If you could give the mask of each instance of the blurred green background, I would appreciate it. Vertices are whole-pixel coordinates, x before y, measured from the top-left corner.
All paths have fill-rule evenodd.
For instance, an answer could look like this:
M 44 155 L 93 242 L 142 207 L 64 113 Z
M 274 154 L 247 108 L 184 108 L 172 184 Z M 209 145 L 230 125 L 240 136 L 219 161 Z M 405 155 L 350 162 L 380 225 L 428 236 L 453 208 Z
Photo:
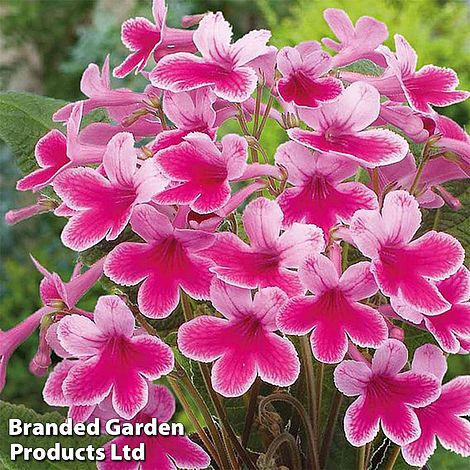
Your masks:
M 120 41 L 120 24 L 124 19 L 135 16 L 151 17 L 150 0 L 12 0 L 0 0 L 0 90 L 23 90 L 72 101 L 80 97 L 79 83 L 82 72 L 90 62 L 101 64 L 107 52 L 111 52 L 111 66 L 119 63 L 127 55 Z M 470 89 L 470 51 L 469 2 L 448 0 L 222 0 L 169 0 L 169 25 L 177 26 L 182 15 L 220 9 L 234 26 L 235 35 L 239 36 L 251 29 L 263 27 L 271 29 L 275 46 L 293 45 L 302 41 L 333 36 L 323 18 L 322 11 L 329 7 L 344 8 L 354 21 L 362 15 L 371 15 L 387 23 L 391 39 L 396 32 L 403 34 L 418 51 L 419 65 L 430 63 L 454 68 L 459 74 L 462 89 Z M 59 236 L 64 220 L 48 215 L 40 216 L 12 227 L 3 224 L 3 215 L 10 208 L 23 206 L 32 202 L 32 195 L 14 191 L 15 182 L 19 176 L 9 149 L 0 143 L 0 270 L 0 324 L 2 329 L 7 329 L 17 323 L 39 307 L 38 284 L 41 279 L 28 258 L 30 252 L 48 268 L 59 273 L 65 280 L 69 276 L 75 257 L 74 253 L 60 245 Z M 17 403 L 23 403 L 39 411 L 48 409 L 41 399 L 43 380 L 30 376 L 27 367 L 38 343 L 35 336 L 22 346 L 10 361 L 6 387 L 1 398 Z M 465 126 L 470 116 L 470 103 L 464 103 L 442 111 Z M 271 154 L 285 138 L 283 131 L 276 126 L 270 126 L 264 139 Z M 442 452 L 433 457 L 433 469 L 464 469 L 463 459 L 442 460 Z M 450 362 L 449 377 L 468 372 L 468 361 L 455 356 Z M 81 307 L 92 309 L 97 291 L 83 300 Z M 128 84 L 139 86 L 139 79 L 131 77 Z M 393 48 L 393 38 L 386 43 Z

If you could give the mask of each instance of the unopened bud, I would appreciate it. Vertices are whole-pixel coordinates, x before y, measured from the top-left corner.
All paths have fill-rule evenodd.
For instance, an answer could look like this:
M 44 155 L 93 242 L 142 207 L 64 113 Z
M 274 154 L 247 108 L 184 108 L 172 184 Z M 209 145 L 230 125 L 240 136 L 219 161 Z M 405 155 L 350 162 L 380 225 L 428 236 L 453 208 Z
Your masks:
M 189 15 L 184 15 L 181 20 L 181 25 L 185 28 L 187 28 L 199 24 L 206 14 L 207 13 L 205 13 L 201 14 Z
M 436 185 L 436 186 L 432 188 L 434 192 L 436 192 L 445 202 L 452 210 L 457 211 L 461 209 L 462 205 L 461 201 L 440 185 Z
M 63 300 L 59 299 L 52 299 L 47 302 L 47 306 L 48 306 L 58 311 L 63 310 L 67 307 Z
M 403 329 L 395 326 L 391 328 L 389 332 L 389 337 L 400 341 L 404 341 L 405 337 L 405 334 Z
M 149 113 L 148 109 L 142 108 L 140 109 L 135 111 L 130 115 L 122 119 L 121 123 L 124 127 L 128 127 L 135 123 L 135 122 L 143 116 Z

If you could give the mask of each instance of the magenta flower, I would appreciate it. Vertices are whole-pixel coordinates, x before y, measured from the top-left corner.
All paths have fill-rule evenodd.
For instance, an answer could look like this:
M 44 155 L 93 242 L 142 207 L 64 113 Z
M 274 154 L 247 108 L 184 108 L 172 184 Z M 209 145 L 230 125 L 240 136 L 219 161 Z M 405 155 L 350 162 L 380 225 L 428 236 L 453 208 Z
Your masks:
M 229 182 L 242 176 L 247 166 L 246 162 L 248 157 L 248 145 L 245 139 L 235 134 L 226 135 L 221 139 L 222 150 L 219 149 L 207 134 L 196 132 L 187 135 L 181 144 L 164 149 L 157 153 L 156 159 L 162 170 L 163 174 L 175 184 L 158 194 L 153 200 L 160 204 L 182 204 L 189 205 L 192 210 L 203 214 L 215 211 L 223 207 L 229 200 L 231 193 L 231 188 Z
M 380 110 L 380 96 L 377 90 L 372 86 L 362 82 L 356 82 L 349 86 L 343 93 L 338 100 L 333 103 L 328 103 L 317 109 L 301 109 L 299 112 L 300 118 L 315 130 L 309 131 L 298 128 L 289 129 L 288 134 L 291 139 L 310 148 L 325 152 L 329 152 L 345 156 L 359 162 L 362 166 L 371 167 L 385 165 L 399 161 L 405 157 L 409 146 L 402 137 L 395 133 L 386 129 L 374 129 L 364 130 L 378 118 Z
M 415 410 L 421 429 L 421 434 L 418 439 L 402 447 L 402 454 L 406 462 L 413 466 L 423 467 L 436 448 L 436 436 L 443 447 L 465 457 L 470 456 L 470 424 L 468 420 L 461 417 L 470 415 L 470 375 L 455 378 L 443 385 L 439 398 L 430 404 Z M 434 375 L 441 382 L 447 369 L 446 359 L 440 350 L 435 346 L 428 344 L 416 349 L 412 365 L 412 371 L 429 373 Z
M 119 245 L 108 255 L 105 265 L 105 274 L 119 284 L 130 286 L 143 282 L 138 291 L 138 305 L 143 314 L 153 318 L 162 318 L 168 316 L 178 305 L 180 287 L 192 297 L 198 299 L 208 299 L 212 274 L 209 270 L 213 263 L 205 256 L 204 251 L 213 243 L 214 235 L 203 231 L 174 228 L 166 216 L 148 204 L 137 206 L 131 219 L 132 229 L 146 242 L 142 243 L 126 242 Z
M 65 227 L 62 233 L 62 241 L 64 245 L 77 251 L 81 251 L 94 245 L 102 239 L 113 240 L 122 232 L 127 224 L 136 205 L 148 201 L 166 186 L 167 182 L 160 174 L 154 160 L 147 160 L 138 168 L 137 151 L 134 147 L 134 140 L 132 134 L 126 133 L 121 133 L 110 139 L 103 160 L 103 166 L 106 176 L 91 168 L 76 168 L 65 171 L 54 181 L 54 188 L 57 193 L 70 208 L 76 211 Z
M 109 55 L 107 55 L 103 64 L 101 72 L 96 64 L 89 64 L 87 68 L 83 73 L 80 85 L 81 92 L 86 95 L 88 99 L 81 101 L 83 108 L 83 114 L 87 114 L 91 111 L 98 108 L 104 108 L 111 110 L 127 109 L 133 106 L 137 107 L 137 105 L 143 106 L 144 94 L 133 92 L 132 90 L 124 88 L 113 90 L 110 84 L 109 59 Z M 53 121 L 64 121 L 69 120 L 72 110 L 77 103 L 70 103 L 58 110 L 53 116 Z
M 431 374 L 419 373 L 412 371 L 400 372 L 407 362 L 408 353 L 404 344 L 394 339 L 389 339 L 384 345 L 377 349 L 372 360 L 372 364 L 350 360 L 344 361 L 335 368 L 334 375 L 335 386 L 346 396 L 360 396 L 347 409 L 344 420 L 344 426 L 347 439 L 351 444 L 358 447 L 372 441 L 378 433 L 380 424 L 385 435 L 393 442 L 399 445 L 405 445 L 417 439 L 422 432 L 415 410 L 430 404 L 437 399 L 441 391 L 439 380 Z
M 65 399 L 74 405 L 96 405 L 111 393 L 113 406 L 119 415 L 128 419 L 133 417 L 146 405 L 148 398 L 148 382 L 168 373 L 173 369 L 173 355 L 170 348 L 157 338 L 149 335 L 135 335 L 135 320 L 131 312 L 122 300 L 116 296 L 104 296 L 98 299 L 94 314 L 94 321 L 79 315 L 69 315 L 60 320 L 57 330 L 57 336 L 63 348 L 72 356 L 77 358 L 68 371 L 62 385 L 62 389 Z M 44 393 L 46 401 L 48 399 L 47 386 Z
M 455 274 L 444 280 L 436 283 L 436 286 L 445 299 L 449 302 L 450 308 L 439 315 L 433 316 L 424 316 L 424 321 L 427 328 L 434 336 L 443 350 L 449 353 L 457 353 L 463 350 L 470 353 L 470 273 L 463 265 Z
M 192 359 L 204 362 L 215 362 L 212 371 L 212 385 L 214 390 L 226 397 L 240 396 L 248 391 L 258 375 L 264 381 L 274 385 L 285 387 L 293 384 L 299 375 L 300 365 L 293 343 L 273 333 L 277 329 L 275 320 L 276 314 L 287 299 L 287 295 L 279 288 L 265 288 L 256 293 L 252 301 L 250 290 L 228 285 L 215 279 L 211 288 L 211 300 L 217 311 L 223 314 L 225 318 L 206 316 L 200 316 L 182 325 L 178 333 L 178 347 L 184 355 Z
M 236 286 L 248 288 L 267 287 L 272 286 L 279 287 L 290 295 L 297 295 L 303 293 L 304 289 L 296 273 L 290 269 L 299 267 L 306 256 L 318 253 L 324 249 L 323 235 L 321 229 L 314 225 L 301 224 L 295 223 L 281 235 L 280 233 L 283 216 L 280 206 L 275 202 L 264 198 L 258 198 L 247 205 L 243 215 L 243 226 L 252 245 L 248 245 L 234 234 L 226 232 L 218 233 L 215 242 L 207 252 L 216 265 L 212 269 L 217 275 L 219 279 Z
M 470 93 L 463 91 L 456 91 L 455 89 L 459 82 L 456 74 L 452 69 L 439 67 L 432 65 L 426 65 L 416 72 L 417 62 L 417 54 L 403 36 L 397 34 L 394 36 L 396 51 L 394 55 L 386 46 L 380 46 L 378 50 L 384 54 L 387 63 L 392 71 L 398 79 L 403 92 L 412 108 L 423 113 L 431 114 L 434 112 L 431 105 L 438 106 L 447 106 L 458 102 L 463 101 L 469 97 Z
M 265 30 L 252 31 L 231 45 L 232 31 L 231 27 L 223 17 L 222 13 L 209 13 L 203 18 L 194 34 L 194 41 L 203 58 L 187 53 L 180 53 L 172 54 L 161 59 L 150 75 L 150 80 L 154 86 L 175 92 L 186 91 L 210 85 L 216 95 L 231 102 L 242 102 L 249 98 L 256 86 L 257 80 L 256 72 L 248 63 L 254 59 L 268 52 L 266 44 L 270 37 L 270 32 Z
M 338 43 L 328 38 L 322 39 L 323 44 L 338 53 L 333 59 L 332 67 L 339 67 L 347 65 L 359 59 L 369 59 L 382 65 L 383 60 L 375 50 L 380 45 L 387 39 L 388 35 L 387 28 L 385 24 L 373 18 L 366 16 L 360 17 L 354 26 L 345 11 L 340 9 L 329 8 L 324 11 L 324 18 L 341 43 Z
M 292 47 L 285 47 L 280 50 L 277 57 L 277 66 L 283 77 L 279 81 L 277 85 L 279 94 L 285 102 L 309 108 L 315 108 L 319 106 L 323 103 L 335 100 L 341 93 L 343 89 L 341 81 L 333 77 L 325 77 L 331 68 L 331 58 L 329 54 L 321 50 L 319 43 L 312 41 L 300 44 L 294 48 Z
M 319 152 L 314 152 L 294 142 L 286 142 L 278 147 L 275 157 L 276 163 L 286 168 L 288 173 L 288 181 L 295 187 L 286 189 L 278 198 L 278 202 L 284 214 L 283 223 L 288 226 L 295 222 L 314 224 L 322 228 L 327 238 L 331 228 L 340 221 L 349 222 L 353 214 L 359 209 L 378 209 L 377 196 L 363 184 L 356 182 L 341 182 L 347 178 L 355 174 L 358 164 L 344 157 L 333 155 L 326 155 Z
M 377 293 L 377 286 L 370 270 L 370 262 L 361 262 L 351 266 L 340 276 L 331 261 L 323 255 L 308 257 L 299 270 L 299 276 L 304 286 L 314 295 L 308 296 L 300 296 L 289 299 L 278 315 L 277 322 L 279 329 L 286 334 L 304 335 L 313 330 L 310 340 L 313 354 L 317 360 L 326 363 L 337 363 L 343 359 L 348 349 L 348 338 L 360 346 L 377 348 L 388 338 L 388 329 L 381 315 L 372 308 L 358 302 Z
M 207 134 L 214 140 L 217 128 L 216 123 L 217 114 L 213 107 L 216 97 L 207 87 L 186 92 L 173 93 L 167 90 L 164 95 L 163 106 L 164 113 L 177 128 L 175 129 L 164 130 L 157 135 L 151 147 L 152 151 L 156 152 L 163 149 L 183 142 L 185 136 L 192 132 L 201 132 Z
M 454 237 L 442 232 L 430 231 L 415 240 L 411 241 L 421 223 L 421 215 L 417 200 L 406 191 L 393 191 L 385 196 L 382 212 L 361 210 L 357 211 L 352 219 L 350 229 L 354 242 L 362 253 L 372 259 L 371 270 L 382 292 L 418 311 L 435 316 L 451 307 L 431 280 L 441 280 L 455 273 L 463 263 L 464 251 L 461 245 Z
M 134 68 L 138 74 L 144 69 L 152 53 L 156 62 L 165 55 L 176 52 L 193 52 L 195 49 L 193 42 L 193 31 L 170 28 L 166 27 L 166 20 L 167 10 L 164 0 L 153 0 L 152 12 L 155 24 L 145 18 L 139 17 L 126 20 L 122 25 L 121 34 L 121 38 L 123 43 L 132 53 L 117 67 L 113 71 L 113 75 L 118 78 L 122 78 L 129 74 Z
M 80 125 L 82 117 L 83 104 L 79 103 L 74 106 L 67 123 L 67 138 L 58 130 L 54 129 L 50 131 L 37 142 L 35 149 L 35 157 L 40 168 L 34 171 L 17 182 L 17 189 L 21 191 L 31 190 L 37 191 L 52 183 L 57 175 L 69 167 L 92 163 L 100 163 L 103 157 L 105 147 L 96 145 L 88 145 L 81 142 L 79 138 Z
M 185 436 L 149 436 L 144 434 L 140 436 L 119 436 L 105 444 L 106 460 L 97 463 L 98 468 L 104 470 L 124 469 L 128 470 L 147 469 L 169 469 L 183 468 L 200 469 L 208 467 L 210 463 L 210 458 L 202 448 Z M 130 421 L 134 426 L 138 423 L 148 423 L 153 418 L 157 418 L 159 424 L 168 421 L 174 413 L 175 407 L 175 401 L 168 389 L 160 385 L 149 384 L 148 404 Z M 111 461 L 110 456 L 110 444 L 116 445 L 116 452 L 121 456 L 123 447 L 127 446 L 131 449 L 137 448 L 143 442 L 146 450 L 145 460 L 141 462 L 137 461 L 124 462 L 120 461 Z

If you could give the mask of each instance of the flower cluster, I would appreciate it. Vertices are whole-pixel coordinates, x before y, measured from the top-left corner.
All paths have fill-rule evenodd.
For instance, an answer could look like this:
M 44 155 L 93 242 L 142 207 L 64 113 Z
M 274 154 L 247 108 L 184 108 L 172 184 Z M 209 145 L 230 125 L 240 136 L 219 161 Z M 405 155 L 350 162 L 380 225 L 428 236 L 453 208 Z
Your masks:
M 395 35 L 395 52 L 382 44 L 389 37 L 385 24 L 364 16 L 353 25 L 344 11 L 329 8 L 324 15 L 338 41 L 328 38 L 279 49 L 269 45 L 270 32 L 258 29 L 233 42 L 231 27 L 220 12 L 183 18 L 193 29 L 167 28 L 165 1 L 153 0 L 153 20 L 129 18 L 122 26 L 122 42 L 131 52 L 112 74 L 119 79 L 135 71 L 149 81 L 140 92 L 111 86 L 108 57 L 101 68 L 91 63 L 82 76 L 81 89 L 86 98 L 56 111 L 54 121 L 65 124 L 64 131 L 53 129 L 37 142 L 35 154 L 39 168 L 19 181 L 16 188 L 41 194 L 36 205 L 7 213 L 6 222 L 13 223 L 47 210 L 67 219 L 62 235 L 62 245 L 78 252 L 90 250 L 106 254 L 86 271 L 79 260 L 69 283 L 34 262 L 44 277 L 40 287 L 43 307 L 13 329 L 0 332 L 0 386 L 4 386 L 7 361 L 19 344 L 39 327 L 40 343 L 30 371 L 47 377 L 43 397 L 49 405 L 67 407 L 74 420 L 84 421 L 99 413 L 141 423 L 153 416 L 168 421 L 176 406 L 168 389 L 152 382 L 165 375 L 181 399 L 179 376 L 190 392 L 190 381 L 161 325 L 168 316 L 178 328 L 175 348 L 206 371 L 211 395 L 237 398 L 261 381 L 276 387 L 290 387 L 312 363 L 335 364 L 334 384 L 345 396 L 359 396 L 348 408 L 344 420 L 345 436 L 354 447 L 370 443 L 381 429 L 387 438 L 401 447 L 404 459 L 411 465 L 424 465 L 436 447 L 436 435 L 445 448 L 470 456 L 470 424 L 462 417 L 470 412 L 470 377 L 458 377 L 441 386 L 446 367 L 444 352 L 465 354 L 470 351 L 470 273 L 464 266 L 464 249 L 454 236 L 422 226 L 422 213 L 447 204 L 457 210 L 459 201 L 441 185 L 448 181 L 467 178 L 470 173 L 470 137 L 456 123 L 434 110 L 466 99 L 470 94 L 455 89 L 459 81 L 451 69 L 429 65 L 417 70 L 417 54 L 403 36 Z M 199 425 L 199 445 L 186 438 L 149 438 L 149 465 L 153 468 L 205 468 L 212 458 L 222 469 L 226 458 L 247 458 L 237 445 L 228 457 L 220 451 L 217 427 L 207 422 L 209 436 Z M 104 275 L 116 285 L 111 295 L 99 297 L 94 313 L 77 308 L 77 302 Z M 285 128 L 285 140 L 271 157 L 263 147 L 263 132 L 269 119 Z M 407 366 L 407 330 L 422 329 L 440 346 L 424 345 L 416 350 L 411 367 Z M 83 125 L 82 117 L 99 108 L 107 111 L 108 121 Z M 136 438 L 116 438 L 117 445 L 138 446 Z M 227 133 L 227 121 L 239 122 L 240 134 Z M 364 62 L 378 72 L 375 76 L 360 73 Z M 52 351 L 61 359 L 49 374 Z M 49 185 L 55 192 L 52 198 L 40 193 Z M 307 340 L 307 350 L 298 347 L 297 336 Z M 416 161 L 411 149 L 423 149 Z M 115 468 L 110 461 L 101 468 Z

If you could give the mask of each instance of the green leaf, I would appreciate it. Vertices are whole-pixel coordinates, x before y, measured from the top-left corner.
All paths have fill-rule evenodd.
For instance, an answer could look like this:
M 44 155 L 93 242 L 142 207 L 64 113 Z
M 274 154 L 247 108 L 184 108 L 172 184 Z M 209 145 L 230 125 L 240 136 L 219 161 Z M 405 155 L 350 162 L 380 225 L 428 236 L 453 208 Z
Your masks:
M 9 92 L 4 92 L 0 94 L 0 139 L 6 142 L 11 148 L 15 156 L 19 168 L 23 174 L 29 173 L 37 167 L 34 155 L 34 150 L 37 140 L 53 128 L 63 127 L 61 123 L 53 123 L 52 116 L 55 111 L 66 104 L 65 101 L 39 96 L 27 93 Z
M 384 69 L 376 64 L 370 60 L 366 59 L 361 59 L 341 69 L 349 72 L 353 72 L 371 76 L 379 76 L 383 74 Z
M 101 436 L 9 436 L 8 431 L 8 427 L 9 419 L 15 418 L 20 419 L 24 423 L 57 423 L 59 424 L 64 422 L 64 416 L 57 412 L 53 412 L 41 415 L 32 410 L 27 408 L 22 405 L 14 405 L 6 402 L 0 401 L 0 434 L 2 437 L 0 441 L 0 464 L 7 469 L 14 469 L 41 470 L 45 468 L 56 469 L 96 469 L 96 463 L 91 461 L 52 461 L 48 460 L 40 461 L 36 461 L 31 459 L 27 461 L 21 458 L 14 461 L 10 461 L 10 447 L 12 443 L 17 443 L 27 447 L 48 449 L 53 448 L 56 442 L 59 442 L 62 448 L 82 448 L 91 445 L 95 448 L 102 447 L 109 437 Z

